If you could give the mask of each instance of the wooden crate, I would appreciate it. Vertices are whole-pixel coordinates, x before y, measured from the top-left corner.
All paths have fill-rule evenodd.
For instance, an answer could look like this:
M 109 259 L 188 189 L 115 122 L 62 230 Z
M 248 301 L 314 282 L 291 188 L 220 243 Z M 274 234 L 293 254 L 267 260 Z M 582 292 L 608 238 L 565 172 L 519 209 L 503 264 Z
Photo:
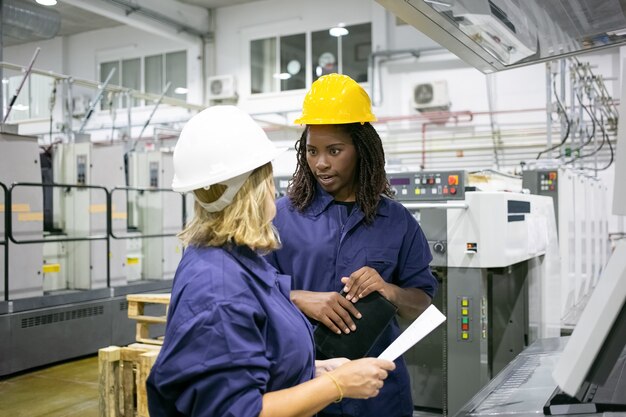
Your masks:
M 150 337 L 150 326 L 156 324 L 166 324 L 167 311 L 170 301 L 170 293 L 163 293 L 161 294 L 127 294 L 128 308 L 128 317 L 136 321 L 136 341 L 141 343 L 150 344 L 162 345 L 163 341 L 162 338 Z M 149 304 L 162 304 L 166 306 L 165 313 L 163 316 L 153 316 L 145 314 L 145 307 Z
M 135 343 L 125 347 L 112 346 L 100 349 L 98 353 L 99 361 L 99 403 L 100 417 L 149 417 L 146 390 L 146 380 L 161 348 L 160 345 Z

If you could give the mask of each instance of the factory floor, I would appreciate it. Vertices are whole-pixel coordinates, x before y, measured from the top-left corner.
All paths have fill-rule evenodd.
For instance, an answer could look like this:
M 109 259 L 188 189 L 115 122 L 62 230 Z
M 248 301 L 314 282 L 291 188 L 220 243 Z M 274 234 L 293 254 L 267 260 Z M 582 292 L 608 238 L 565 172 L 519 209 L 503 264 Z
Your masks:
M 23 417 L 97 417 L 99 413 L 98 364 L 97 355 L 86 357 L 0 379 L 0 416 Z
M 98 359 L 97 355 L 86 357 L 46 367 L 0 379 L 0 416 L 23 417 L 99 417 Z M 419 411 L 415 411 L 413 417 L 441 417 L 441 414 Z

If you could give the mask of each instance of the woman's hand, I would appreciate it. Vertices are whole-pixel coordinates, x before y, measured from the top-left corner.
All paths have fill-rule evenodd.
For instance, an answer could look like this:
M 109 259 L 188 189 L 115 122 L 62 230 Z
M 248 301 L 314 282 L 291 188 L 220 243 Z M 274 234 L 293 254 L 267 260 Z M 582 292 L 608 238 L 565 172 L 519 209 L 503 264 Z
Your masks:
M 351 361 L 349 361 L 329 373 L 337 380 L 344 398 L 354 398 L 363 399 L 376 396 L 384 385 L 384 381 L 387 377 L 389 372 L 395 369 L 395 364 L 390 361 L 374 358 L 365 358 Z
M 389 294 L 386 294 L 386 288 L 388 284 L 375 269 L 368 266 L 364 266 L 351 274 L 350 277 L 342 277 L 341 282 L 345 285 L 343 290 L 345 294 L 345 298 L 355 304 L 360 299 L 365 297 L 371 293 L 377 291 L 385 298 L 390 299 Z
M 332 331 L 337 334 L 346 333 L 356 330 L 356 326 L 351 316 L 361 319 L 361 315 L 353 304 L 337 292 L 316 292 L 297 290 L 291 291 L 291 300 L 305 315 L 316 320 L 326 326 Z
M 333 358 L 326 360 L 315 360 L 315 378 L 323 374 L 323 373 L 330 372 L 342 365 L 350 361 L 346 358 Z

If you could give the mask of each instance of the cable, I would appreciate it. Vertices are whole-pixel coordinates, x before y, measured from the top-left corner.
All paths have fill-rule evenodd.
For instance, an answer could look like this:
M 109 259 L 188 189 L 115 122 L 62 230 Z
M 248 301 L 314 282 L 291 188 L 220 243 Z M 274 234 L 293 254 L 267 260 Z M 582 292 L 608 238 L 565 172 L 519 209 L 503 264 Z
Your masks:
M 49 111 L 50 115 L 49 122 L 49 132 L 50 142 L 52 145 L 53 139 L 52 140 L 53 127 L 53 111 L 56 104 L 57 83 L 57 79 L 54 79 L 51 94 L 49 100 Z
M 602 141 L 598 147 L 595 150 L 588 154 L 582 155 L 575 159 L 565 163 L 570 163 L 578 159 L 583 159 L 595 155 L 603 148 L 605 141 L 608 145 L 610 150 L 610 159 L 607 165 L 601 168 L 587 168 L 593 170 L 597 172 L 608 169 L 612 164 L 614 160 L 614 152 L 609 135 L 604 128 L 604 120 L 602 115 L 600 123 L 598 122 L 594 115 L 590 115 L 596 124 L 597 123 L 602 131 Z
M 574 149 L 571 150 L 572 153 L 577 152 L 579 151 L 590 143 L 595 136 L 596 130 L 596 119 L 593 118 L 590 111 L 589 111 L 588 107 L 583 104 L 582 99 L 577 93 L 576 96 L 582 108 L 585 110 L 592 120 L 592 124 L 593 128 L 591 135 L 587 132 L 588 136 L 588 139 L 582 144 L 578 147 Z M 577 157 L 572 160 L 567 162 L 566 163 L 566 164 L 574 161 L 580 157 Z
M 566 111 L 561 102 L 556 91 L 555 79 L 553 77 L 553 89 L 557 102 L 557 104 L 562 113 L 562 114 L 565 119 L 567 127 L 566 132 L 563 138 L 560 143 L 544 150 L 538 153 L 536 159 L 540 158 L 542 154 L 556 149 L 564 145 L 568 138 L 570 133 L 571 122 L 567 116 Z

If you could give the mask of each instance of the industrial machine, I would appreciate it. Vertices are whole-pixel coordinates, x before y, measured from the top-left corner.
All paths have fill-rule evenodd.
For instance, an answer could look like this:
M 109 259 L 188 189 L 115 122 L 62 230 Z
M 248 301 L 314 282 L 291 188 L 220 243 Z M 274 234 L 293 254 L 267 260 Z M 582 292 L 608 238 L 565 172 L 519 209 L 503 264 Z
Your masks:
M 107 275 L 111 286 L 126 285 L 126 249 L 123 241 L 102 239 L 94 240 L 58 241 L 54 239 L 59 236 L 85 238 L 96 236 L 106 236 L 108 232 L 107 191 L 124 183 L 123 149 L 122 145 L 98 145 L 89 142 L 87 136 L 83 140 L 65 144 L 58 144 L 52 150 L 52 179 L 54 184 L 67 184 L 69 187 L 46 187 L 44 226 L 46 230 L 46 238 L 52 242 L 44 244 L 44 283 L 47 291 L 82 290 L 98 289 L 107 287 Z M 118 233 L 126 230 L 126 196 L 121 193 L 113 196 L 111 203 L 111 229 Z
M 7 289 L 12 298 L 19 299 L 39 296 L 43 295 L 42 267 L 43 247 L 42 243 L 28 244 L 18 244 L 7 238 L 6 231 L 7 223 L 10 224 L 13 236 L 17 241 L 43 239 L 43 201 L 41 189 L 26 186 L 16 187 L 11 196 L 11 201 L 7 201 L 8 197 L 8 188 L 15 182 L 28 182 L 37 183 L 41 181 L 41 174 L 37 138 L 8 133 L 0 133 L 0 155 L 11 155 L 11 159 L 18 163 L 12 164 L 0 163 L 0 182 L 3 186 L 3 192 L 0 196 L 0 211 L 4 220 L 0 223 L 0 239 L 2 243 L 0 257 L 0 269 L 3 279 L 0 288 L 0 296 L 5 300 L 8 295 Z M 11 208 L 11 219 L 4 219 L 8 214 L 9 204 Z M 21 279 L 8 280 L 9 276 L 19 276 Z M 11 262 L 7 259 L 11 256 Z
M 172 279 L 182 254 L 182 247 L 176 235 L 181 229 L 183 214 L 183 206 L 180 194 L 174 192 L 170 189 L 173 177 L 173 153 L 168 149 L 132 152 L 128 153 L 128 163 L 129 229 L 142 237 L 128 240 L 129 250 L 128 259 L 134 271 L 129 274 L 129 280 L 146 279 Z
M 158 272 L 151 273 L 153 279 L 128 280 L 127 227 L 127 190 L 125 186 L 123 152 L 120 146 L 97 145 L 77 135 L 75 141 L 57 145 L 40 154 L 37 138 L 20 136 L 12 133 L 0 133 L 0 155 L 9 155 L 0 166 L 0 210 L 4 217 L 0 225 L 0 263 L 2 274 L 0 313 L 0 376 L 96 352 L 104 346 L 130 344 L 135 338 L 135 323 L 128 319 L 126 293 L 170 292 L 172 274 Z M 159 209 L 160 217 L 171 214 L 155 207 L 148 196 L 152 192 L 144 191 L 145 200 L 137 215 L 146 220 L 141 224 L 149 233 L 163 235 L 165 231 L 148 228 L 154 218 L 150 215 Z M 178 212 L 168 219 L 179 231 L 182 220 L 182 197 L 172 193 L 177 198 L 175 202 L 164 201 L 158 204 L 178 207 Z M 158 259 L 155 263 L 160 266 L 165 256 L 156 248 L 150 248 Z M 161 219 L 154 228 L 164 225 Z M 162 313 L 156 310 L 145 314 Z
M 608 237 L 607 197 L 608 191 L 606 186 L 598 179 L 589 175 L 584 171 L 563 167 L 534 167 L 523 171 L 523 187 L 535 194 L 548 196 L 553 198 L 558 229 L 561 263 L 561 292 L 560 315 L 564 328 L 575 325 L 577 316 L 576 312 L 582 309 L 590 293 L 595 286 L 608 259 L 610 248 Z
M 508 192 L 485 192 L 467 188 L 467 174 L 462 171 L 444 171 L 440 172 L 408 172 L 389 174 L 388 178 L 397 199 L 411 211 L 419 222 L 429 242 L 433 256 L 431 266 L 441 285 L 433 303 L 447 316 L 446 325 L 437 329 L 404 355 L 411 374 L 414 406 L 418 408 L 442 410 L 445 415 L 453 415 L 483 386 L 523 350 L 539 331 L 532 328 L 543 324 L 533 322 L 529 305 L 544 305 L 546 300 L 530 300 L 529 289 L 535 280 L 540 280 L 546 251 L 549 246 L 545 213 L 552 211 L 552 203 L 548 197 Z

